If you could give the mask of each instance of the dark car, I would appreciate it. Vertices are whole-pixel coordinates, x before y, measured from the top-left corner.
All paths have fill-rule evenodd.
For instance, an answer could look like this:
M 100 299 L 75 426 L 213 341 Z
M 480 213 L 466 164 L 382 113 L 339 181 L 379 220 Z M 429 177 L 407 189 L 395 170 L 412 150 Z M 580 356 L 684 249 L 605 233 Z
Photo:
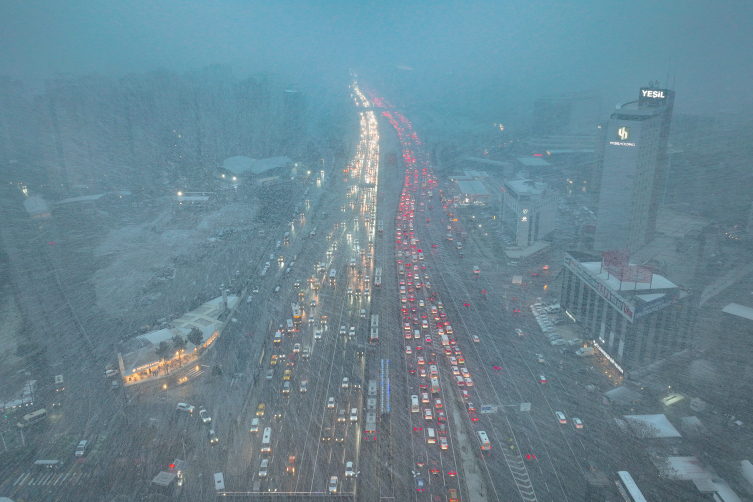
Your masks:
M 424 492 L 425 490 L 425 484 L 426 486 L 425 480 L 421 477 L 419 476 L 415 478 L 415 480 L 416 488 L 417 492 Z
M 423 456 L 419 455 L 416 459 L 416 465 L 419 467 L 423 467 L 425 464 Z

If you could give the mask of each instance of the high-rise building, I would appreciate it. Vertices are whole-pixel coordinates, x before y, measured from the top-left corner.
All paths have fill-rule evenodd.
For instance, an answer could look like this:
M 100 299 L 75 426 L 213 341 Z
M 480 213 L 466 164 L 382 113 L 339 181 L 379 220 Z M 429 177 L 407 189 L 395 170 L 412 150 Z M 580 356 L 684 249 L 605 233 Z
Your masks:
M 667 165 L 667 150 L 675 91 L 651 87 L 640 88 L 639 100 L 618 104 L 608 121 L 601 169 L 599 202 L 594 239 L 594 250 L 628 249 L 634 251 L 653 239 L 657 215 L 663 192 L 663 186 Z
M 556 224 L 557 192 L 546 184 L 527 179 L 517 179 L 504 181 L 503 192 L 504 199 L 502 219 L 514 235 L 515 242 L 518 247 L 525 248 L 530 246 L 555 230 Z

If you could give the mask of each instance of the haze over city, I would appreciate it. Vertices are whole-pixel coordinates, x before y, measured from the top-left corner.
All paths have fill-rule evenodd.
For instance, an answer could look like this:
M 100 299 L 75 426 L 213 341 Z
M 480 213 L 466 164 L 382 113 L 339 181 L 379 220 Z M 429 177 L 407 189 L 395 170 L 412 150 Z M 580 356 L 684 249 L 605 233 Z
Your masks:
M 753 362 L 753 174 L 748 166 L 753 152 L 753 5 L 748 2 L 410 2 L 43 2 L 34 0 L 0 5 L 0 303 L 0 501 L 252 500 L 445 501 L 753 501 Z

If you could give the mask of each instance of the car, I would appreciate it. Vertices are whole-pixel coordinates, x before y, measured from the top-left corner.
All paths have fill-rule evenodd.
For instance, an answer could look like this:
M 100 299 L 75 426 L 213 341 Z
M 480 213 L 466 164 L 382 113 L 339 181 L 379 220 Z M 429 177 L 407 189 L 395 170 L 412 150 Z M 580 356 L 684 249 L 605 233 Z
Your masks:
M 439 465 L 438 461 L 432 459 L 431 464 L 430 473 L 434 475 L 439 475 L 440 472 Z
M 433 414 L 431 409 L 430 408 L 426 408 L 425 410 L 424 408 L 424 416 L 425 420 L 432 420 L 433 418 Z
M 342 380 L 341 387 L 343 389 L 348 389 L 349 387 L 349 381 L 348 377 L 344 377 Z
M 567 420 L 563 412 L 557 411 L 556 410 L 555 415 L 557 419 L 560 424 L 566 424 L 567 422 Z
M 540 363 L 545 363 L 545 360 L 543 355 L 541 354 L 536 354 L 537 361 Z
M 439 439 L 440 447 L 443 450 L 447 450 L 448 448 L 448 442 L 446 437 L 441 436 Z
M 425 306 L 425 301 L 422 299 L 420 299 L 418 304 L 420 308 Z
M 425 480 L 420 476 L 419 476 L 415 478 L 416 491 L 419 492 L 424 492 L 425 490 Z
M 218 443 L 218 438 L 214 430 L 210 429 L 208 432 L 208 434 L 210 445 L 214 445 Z
M 307 380 L 302 380 L 300 383 L 299 388 L 299 392 L 302 393 L 306 393 L 307 391 Z
M 422 356 L 418 356 L 417 359 L 417 364 L 422 365 L 426 364 L 425 363 L 425 361 L 423 357 Z
M 406 345 L 405 349 L 405 353 L 408 355 L 412 354 L 412 349 L 410 345 Z
M 464 378 L 470 378 L 470 374 L 466 367 L 463 367 L 459 369 L 461 369 L 461 373 Z
M 257 408 L 256 415 L 256 416 L 261 417 L 263 417 L 265 414 L 265 405 L 264 403 L 260 403 Z
M 80 457 L 84 456 L 86 448 L 88 441 L 86 440 L 81 440 L 78 444 L 78 445 L 75 451 L 75 456 Z
M 518 336 L 524 336 L 525 334 L 520 328 L 516 328 L 515 331 Z
M 283 375 L 283 381 L 288 381 L 291 379 L 292 375 L 292 371 L 288 369 L 286 369 Z
M 286 473 L 293 475 L 295 475 L 296 467 L 296 456 L 294 455 L 290 455 L 287 462 L 286 469 Z
M 473 412 L 469 414 L 469 416 L 472 422 L 477 422 L 479 419 L 476 413 L 474 412 Z
M 425 348 L 421 345 L 417 345 L 416 348 L 417 351 L 423 351 L 423 348 Z
M 345 466 L 345 477 L 354 477 L 355 475 L 354 467 L 353 462 L 349 461 L 348 461 Z
M 352 287 L 348 287 L 347 289 L 347 293 L 348 295 L 352 295 L 353 292 Z
M 421 382 L 419 386 L 421 388 L 419 389 L 425 390 L 427 388 L 427 384 L 425 382 Z
M 469 413 L 471 412 L 475 412 L 476 409 L 474 404 L 473 403 L 469 401 L 470 402 L 466 402 L 466 408 Z
M 301 344 L 299 343 L 295 343 L 293 347 L 293 353 L 299 353 L 301 350 Z
M 443 411 L 439 411 L 437 414 L 437 419 L 439 423 L 442 423 L 446 421 L 446 418 Z
M 346 410 L 344 409 L 340 409 L 338 413 L 337 420 L 337 422 L 346 422 Z
M 437 398 L 435 401 L 434 405 L 435 409 L 441 409 L 443 406 L 441 399 Z
M 578 418 L 575 417 L 572 419 L 576 429 L 581 429 L 583 428 L 583 424 L 581 420 Z
M 253 418 L 251 424 L 250 433 L 254 434 L 258 434 L 259 430 L 260 424 L 259 418 L 254 417 L 256 418 Z
M 202 423 L 208 423 L 212 421 L 212 419 L 207 410 L 202 408 L 199 412 L 199 415 L 202 421 Z
M 470 399 L 470 395 L 467 390 L 461 390 L 461 396 L 464 401 L 466 401 Z
M 456 357 L 454 356 L 449 356 L 448 360 L 449 360 L 451 366 L 458 366 L 458 362 Z
M 194 413 L 193 412 L 195 408 L 191 405 L 186 403 L 178 403 L 176 407 L 177 412 L 178 411 L 182 411 L 190 413 Z
M 472 337 L 473 342 L 478 343 L 480 342 L 480 337 L 479 339 L 478 335 L 473 334 Z
M 474 384 L 471 378 L 469 377 L 465 377 L 464 380 L 466 386 L 469 387 L 473 386 Z
M 328 485 L 328 492 L 331 494 L 337 493 L 338 483 L 338 477 L 336 476 L 331 476 Z
M 465 361 L 463 356 L 458 356 L 457 361 L 458 359 L 458 364 L 465 364 Z
M 271 355 L 270 364 L 273 366 L 277 364 L 278 360 L 278 355 L 276 354 Z
M 356 422 L 358 419 L 358 409 L 356 408 L 351 408 L 349 419 L 352 422 Z
M 422 403 L 429 403 L 430 401 L 428 393 L 424 392 L 422 392 L 421 395 Z
M 268 473 L 269 459 L 264 457 L 261 461 L 259 472 L 259 477 L 267 477 Z
M 459 499 L 457 495 L 457 490 L 454 488 L 450 488 L 449 491 L 449 495 L 448 502 L 459 502 Z
M 408 368 L 408 370 L 410 374 L 415 374 L 416 372 L 416 371 L 415 367 L 413 363 L 409 363 Z
M 266 380 L 272 380 L 274 376 L 274 370 L 271 369 L 267 371 L 266 376 Z
M 349 330 L 348 336 L 352 338 L 355 337 L 356 334 L 355 327 L 353 327 L 351 326 Z
M 310 306 L 312 307 L 316 307 L 316 300 L 313 300 L 313 298 L 310 302 Z
M 329 397 L 327 403 L 327 408 L 330 409 L 334 409 L 335 407 L 335 401 L 334 397 Z
M 347 330 L 346 326 L 341 326 L 339 332 L 340 335 L 345 335 L 347 334 Z
M 462 355 L 462 352 L 460 348 L 456 346 L 454 348 L 453 346 L 453 351 L 456 356 L 458 356 Z M 462 361 L 460 364 L 464 364 Z
M 546 379 L 545 375 L 540 375 L 539 380 L 540 378 L 540 383 L 545 384 L 547 383 L 547 379 Z
M 420 368 L 419 366 L 419 376 L 422 378 L 426 378 L 427 374 L 425 369 L 422 365 Z
M 290 381 L 285 381 L 283 384 L 282 390 L 282 394 L 288 396 L 289 396 L 291 388 L 291 384 Z
M 451 370 L 453 375 L 458 376 L 456 375 L 460 375 L 460 371 L 458 367 L 453 365 L 452 367 L 451 365 Z

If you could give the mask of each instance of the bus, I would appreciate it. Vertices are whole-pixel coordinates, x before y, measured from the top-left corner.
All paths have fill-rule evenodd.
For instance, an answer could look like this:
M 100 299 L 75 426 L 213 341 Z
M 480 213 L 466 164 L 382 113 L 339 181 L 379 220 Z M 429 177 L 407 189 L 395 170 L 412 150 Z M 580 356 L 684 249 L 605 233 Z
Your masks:
M 41 409 L 26 415 L 17 423 L 17 428 L 25 428 L 45 419 L 47 414 L 46 409 Z
M 368 396 L 376 396 L 377 394 L 377 381 L 375 380 L 369 380 L 368 385 Z
M 377 429 L 376 418 L 376 414 L 373 412 L 368 412 L 365 422 L 365 427 L 364 432 L 366 441 L 372 441 L 376 440 Z
M 478 431 L 477 434 L 478 438 L 480 442 L 480 446 L 482 451 L 486 451 L 491 450 L 491 446 L 487 435 L 485 431 Z
M 374 344 L 378 343 L 379 339 L 379 315 L 371 315 L 370 336 L 370 344 Z
M 440 392 L 440 389 L 438 379 L 439 378 L 433 377 L 430 379 L 431 387 L 431 392 L 432 394 L 436 394 Z
M 419 405 L 419 399 L 417 395 L 412 395 L 411 398 L 411 412 L 416 413 L 420 412 Z
M 373 284 L 375 289 L 379 288 L 380 289 L 382 285 L 382 280 L 381 269 L 379 268 L 378 267 L 379 273 L 375 274 L 374 280 Z
M 261 453 L 269 453 L 271 450 L 271 437 L 272 427 L 265 427 L 262 440 Z
M 618 490 L 624 498 L 626 502 L 646 502 L 645 498 L 642 494 L 637 485 L 628 471 L 617 471 L 618 478 L 615 481 Z
M 292 303 L 291 306 L 293 318 L 294 323 L 300 323 L 301 321 L 301 311 L 299 305 L 296 303 Z
M 330 272 L 329 277 L 329 281 L 331 286 L 335 286 L 336 282 L 336 269 L 331 269 Z

